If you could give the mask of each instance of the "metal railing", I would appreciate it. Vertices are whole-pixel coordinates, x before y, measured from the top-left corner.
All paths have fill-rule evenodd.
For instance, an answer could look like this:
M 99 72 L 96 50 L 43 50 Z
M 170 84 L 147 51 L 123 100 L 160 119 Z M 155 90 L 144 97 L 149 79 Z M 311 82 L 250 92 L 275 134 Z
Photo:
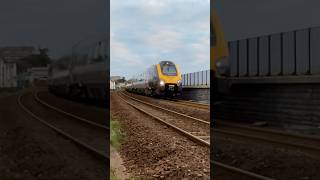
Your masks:
M 185 87 L 210 87 L 210 70 L 205 70 L 207 71 L 191 72 L 193 73 L 182 74 L 182 86 Z

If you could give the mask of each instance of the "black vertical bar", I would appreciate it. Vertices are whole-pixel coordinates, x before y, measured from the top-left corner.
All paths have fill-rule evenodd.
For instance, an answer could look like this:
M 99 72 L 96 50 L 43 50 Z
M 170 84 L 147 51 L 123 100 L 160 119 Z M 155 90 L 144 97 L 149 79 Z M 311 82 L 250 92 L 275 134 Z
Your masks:
M 237 69 L 236 76 L 240 77 L 239 68 L 240 68 L 239 65 L 240 64 L 239 59 L 239 53 L 240 55 L 239 50 L 239 40 L 237 40 L 237 55 L 236 59 L 237 65 Z
M 196 86 L 196 83 L 195 72 L 193 74 L 193 86 Z
M 268 35 L 268 73 L 267 73 L 270 77 L 271 75 L 271 35 Z
M 311 67 L 312 69 L 311 64 L 311 28 L 308 28 L 308 70 L 307 74 L 311 75 Z
M 201 71 L 201 84 L 204 85 L 203 82 L 203 71 Z
M 187 72 L 186 77 L 186 86 L 188 86 L 189 82 L 189 78 L 188 80 L 189 77 Z
M 297 75 L 297 51 L 296 53 L 297 49 L 296 35 L 296 31 L 294 31 L 294 73 L 292 74 Z
M 198 80 L 197 85 L 199 86 L 200 85 L 199 82 L 199 72 L 197 72 L 197 82 Z
M 258 37 L 257 40 L 257 76 L 261 75 L 260 74 L 260 37 Z
M 246 76 L 249 76 L 249 39 L 247 39 L 246 42 L 246 55 L 247 59 L 246 57 L 247 65 L 247 69 Z
M 283 65 L 284 67 L 283 62 L 284 58 L 283 47 L 283 33 L 281 33 L 280 36 L 281 46 L 280 44 L 281 48 L 280 46 L 280 51 L 281 55 L 280 53 L 281 58 L 280 61 L 281 61 L 280 66 L 281 66 L 280 75 L 283 75 L 284 74 L 283 70 L 284 72 L 284 68 Z
M 206 85 L 208 85 L 208 71 L 206 71 Z

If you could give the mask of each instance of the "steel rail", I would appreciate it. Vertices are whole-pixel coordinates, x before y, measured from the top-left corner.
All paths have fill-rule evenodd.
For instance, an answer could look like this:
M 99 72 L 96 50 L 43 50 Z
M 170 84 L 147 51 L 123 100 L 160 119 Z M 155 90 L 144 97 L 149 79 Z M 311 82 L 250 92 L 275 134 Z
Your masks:
M 141 108 L 139 108 L 132 103 L 129 102 L 122 97 L 120 96 L 118 97 L 121 99 L 129 105 L 134 108 L 143 113 L 172 128 L 190 139 L 195 142 L 205 146 L 208 147 L 210 147 L 210 143 L 201 139 L 182 129 L 173 125 L 158 117 L 146 111 Z M 255 173 L 244 170 L 234 167 L 230 166 L 220 162 L 215 161 L 211 161 L 212 164 L 220 168 L 222 168 L 228 171 L 239 174 L 242 176 L 245 176 L 252 179 L 261 180 L 273 180 L 270 178 L 268 178 L 261 175 L 255 174 Z M 133 100 L 138 100 L 135 98 L 133 98 Z M 142 103 L 139 99 L 138 102 L 140 102 Z M 151 103 L 147 103 L 148 105 Z
M 316 136 L 293 133 L 290 133 L 276 130 L 270 129 L 263 129 L 256 127 L 250 127 L 243 125 L 226 122 L 222 122 L 220 121 L 215 123 L 217 124 L 215 125 L 220 125 L 229 127 L 238 128 L 242 129 L 255 131 L 257 132 L 270 133 L 279 135 L 284 136 L 288 136 L 296 138 L 315 140 L 320 142 L 320 137 Z
M 89 152 L 93 154 L 101 159 L 105 160 L 109 160 L 110 159 L 109 156 L 102 152 L 93 148 L 89 145 L 82 141 L 76 138 L 60 129 L 54 126 L 41 118 L 28 109 L 22 102 L 22 96 L 26 95 L 24 94 L 20 94 L 17 101 L 18 101 L 18 104 L 22 109 L 24 111 L 32 117 L 40 122 L 44 125 L 50 128 L 62 136 L 70 140 L 74 143 L 81 146 Z
M 213 165 L 213 170 L 215 165 L 216 166 L 218 167 L 226 170 L 243 176 L 243 175 L 251 179 L 260 180 L 274 180 L 271 178 L 267 177 L 251 172 L 241 169 L 231 166 L 225 164 L 220 162 L 215 161 L 211 161 L 211 162 L 214 166 Z
M 205 111 L 210 111 L 210 105 L 202 103 L 194 102 L 185 100 L 175 99 L 172 100 L 164 98 L 161 98 L 159 99 L 167 102 L 171 102 L 177 104 L 183 105 L 185 106 L 189 106 L 196 107 Z M 128 94 L 132 94 L 134 93 L 130 93 Z
M 241 137 L 244 138 L 254 140 L 263 141 L 267 143 L 277 144 L 279 146 L 287 146 L 295 148 L 300 150 L 304 150 L 310 152 L 308 153 L 312 152 L 312 154 L 315 154 L 319 155 L 320 153 L 320 148 L 315 146 L 310 146 L 293 141 L 277 140 L 277 138 L 274 138 L 272 139 L 267 136 L 255 135 L 238 132 L 231 132 L 227 130 L 215 129 L 214 128 L 213 133 L 219 133 L 224 134 L 228 136 L 233 136 L 237 138 Z M 272 135 L 276 135 L 277 137 L 277 133 Z M 285 135 L 281 135 L 284 137 L 285 137 Z M 264 132 L 262 131 L 262 133 L 266 133 Z M 290 139 L 290 136 L 289 137 Z
M 193 141 L 200 144 L 205 146 L 210 147 L 210 143 L 201 139 L 196 136 L 195 136 L 188 132 L 176 126 L 171 124 L 160 118 L 142 109 L 137 107 L 133 104 L 129 102 L 120 96 L 119 96 L 122 100 L 134 108 L 143 113 L 147 115 L 172 128 L 182 134 L 186 136 Z
M 109 127 L 99 124 L 83 118 L 73 114 L 63 111 L 63 110 L 53 106 L 45 102 L 39 98 L 38 93 L 40 92 L 36 92 L 34 96 L 36 101 L 37 101 L 41 104 L 55 111 L 72 118 L 80 121 L 93 126 L 104 129 L 105 130 L 109 130 Z
M 171 110 L 169 110 L 169 109 L 158 106 L 151 103 L 146 102 L 133 97 L 127 95 L 121 92 L 119 93 L 134 100 L 147 105 L 160 109 L 164 111 L 172 113 L 183 117 L 197 121 L 205 124 L 210 125 L 210 122 L 197 118 L 187 115 Z

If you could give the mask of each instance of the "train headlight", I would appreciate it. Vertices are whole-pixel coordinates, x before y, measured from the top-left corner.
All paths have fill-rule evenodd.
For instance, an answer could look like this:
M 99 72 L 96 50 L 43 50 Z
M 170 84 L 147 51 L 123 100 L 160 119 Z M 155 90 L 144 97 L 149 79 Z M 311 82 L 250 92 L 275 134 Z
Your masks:
M 161 85 L 159 86 L 164 86 L 165 84 L 166 83 L 162 80 L 160 80 L 159 84 Z
M 178 86 L 180 86 L 182 82 L 181 80 L 178 80 L 177 83 Z
M 216 62 L 216 66 L 217 72 L 221 75 L 227 75 L 227 74 L 229 71 L 229 63 L 227 58 L 220 58 L 222 59 L 218 59 Z

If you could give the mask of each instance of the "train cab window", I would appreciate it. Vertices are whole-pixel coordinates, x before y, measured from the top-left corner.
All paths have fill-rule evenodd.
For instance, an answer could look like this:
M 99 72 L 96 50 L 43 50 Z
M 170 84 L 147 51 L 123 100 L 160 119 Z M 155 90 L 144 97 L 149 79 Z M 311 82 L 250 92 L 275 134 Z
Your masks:
M 164 62 L 166 63 L 162 63 L 161 66 L 162 73 L 165 75 L 171 76 L 175 76 L 177 75 L 177 71 L 175 66 L 174 64 L 169 62 Z
M 216 44 L 216 35 L 215 31 L 214 26 L 211 22 L 210 25 L 210 42 L 211 46 L 215 46 Z

